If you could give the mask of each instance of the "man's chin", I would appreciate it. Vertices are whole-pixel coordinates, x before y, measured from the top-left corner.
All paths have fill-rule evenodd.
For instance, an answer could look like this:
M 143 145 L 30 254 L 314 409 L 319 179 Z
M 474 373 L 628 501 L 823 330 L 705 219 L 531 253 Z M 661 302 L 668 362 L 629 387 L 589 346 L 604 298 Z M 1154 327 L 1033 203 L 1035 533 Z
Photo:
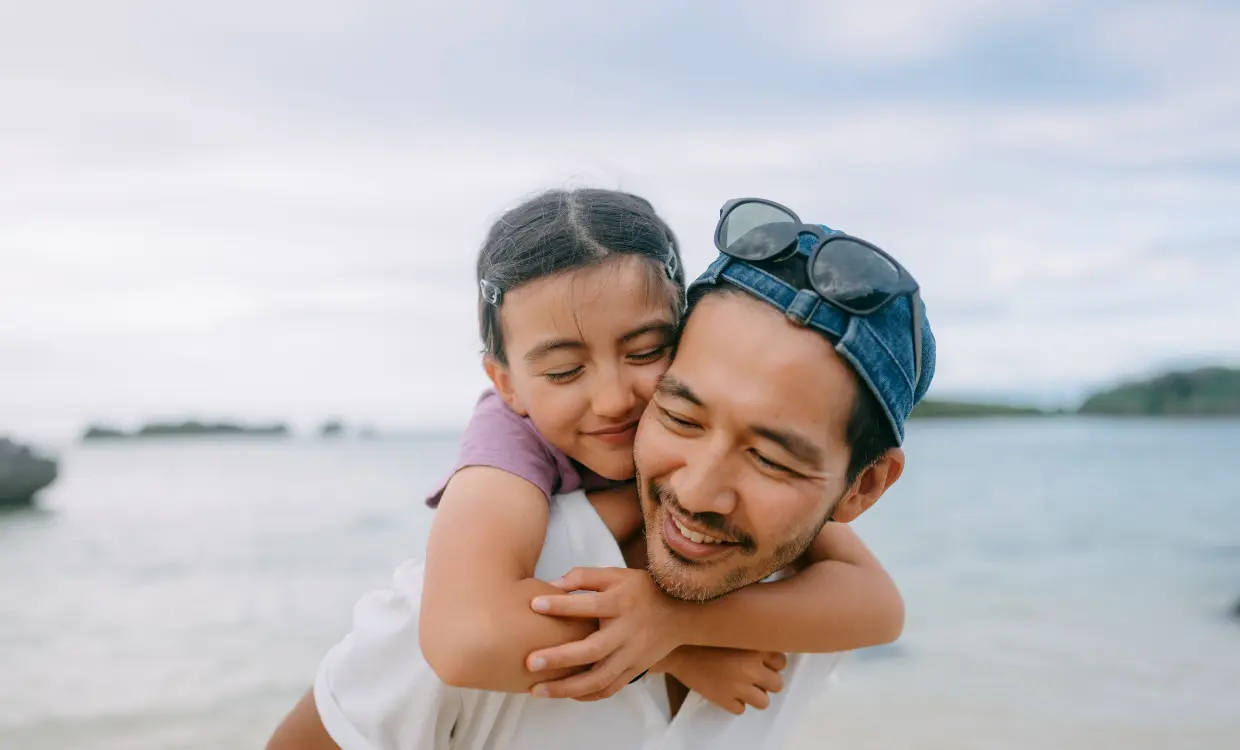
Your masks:
M 647 568 L 657 587 L 665 594 L 675 599 L 691 602 L 707 602 L 727 594 L 743 586 L 745 582 L 740 571 L 726 569 L 726 560 L 713 563 L 687 560 L 676 553 L 667 542 L 661 529 L 647 536 Z
M 647 554 L 647 568 L 653 580 L 662 592 L 675 599 L 692 602 L 705 602 L 718 598 L 762 577 L 749 578 L 747 574 L 752 568 L 752 558 L 739 559 L 735 549 L 720 556 L 709 555 L 703 559 L 692 559 L 678 553 L 668 541 L 668 511 L 664 505 L 652 499 L 638 476 L 639 495 L 642 505 Z
M 686 602 L 706 602 L 719 597 L 722 593 L 714 593 L 693 580 L 694 576 L 688 574 L 688 567 L 679 561 L 665 559 L 661 560 L 649 559 L 648 570 L 657 587 L 669 597 Z

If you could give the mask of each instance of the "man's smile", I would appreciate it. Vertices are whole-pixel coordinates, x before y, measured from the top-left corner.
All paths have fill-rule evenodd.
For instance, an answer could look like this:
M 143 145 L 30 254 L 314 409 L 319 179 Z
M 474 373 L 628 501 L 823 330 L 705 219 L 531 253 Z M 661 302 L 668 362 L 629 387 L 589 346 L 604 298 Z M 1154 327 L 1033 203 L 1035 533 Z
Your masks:
M 726 539 L 697 530 L 687 521 L 678 517 L 664 505 L 663 510 L 664 516 L 663 535 L 666 545 L 675 556 L 689 562 L 706 562 L 723 556 L 739 545 Z

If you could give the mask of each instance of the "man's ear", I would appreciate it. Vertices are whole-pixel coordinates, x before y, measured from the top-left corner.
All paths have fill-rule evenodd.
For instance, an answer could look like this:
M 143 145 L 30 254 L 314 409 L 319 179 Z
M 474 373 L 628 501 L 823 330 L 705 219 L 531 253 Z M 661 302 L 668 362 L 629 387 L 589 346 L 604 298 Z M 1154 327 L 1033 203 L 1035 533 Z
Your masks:
M 902 448 L 891 448 L 880 458 L 860 474 L 843 498 L 837 505 L 832 516 L 835 521 L 846 523 L 853 521 L 872 506 L 901 476 L 905 465 L 905 455 Z
M 511 374 L 507 367 L 489 354 L 483 358 L 484 370 L 494 386 L 498 394 L 511 410 L 522 416 L 528 416 L 528 413 L 513 386 Z

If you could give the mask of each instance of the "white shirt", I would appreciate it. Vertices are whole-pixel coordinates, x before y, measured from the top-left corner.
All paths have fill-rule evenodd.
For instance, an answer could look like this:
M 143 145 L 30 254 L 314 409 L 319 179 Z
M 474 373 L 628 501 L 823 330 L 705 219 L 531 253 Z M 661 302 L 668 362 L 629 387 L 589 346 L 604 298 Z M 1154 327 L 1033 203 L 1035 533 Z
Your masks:
M 814 701 L 825 688 L 839 659 L 839 654 L 792 654 L 782 675 L 786 686 L 765 710 L 748 709 L 736 717 L 691 692 L 675 717 L 671 717 L 664 675 L 648 675 L 606 700 L 587 702 L 449 687 L 439 680 L 420 653 L 418 627 L 423 568 L 417 561 L 407 561 L 396 570 L 390 590 L 367 593 L 354 608 L 353 630 L 327 654 L 318 671 L 314 691 L 316 705 L 329 735 L 344 750 L 546 750 L 554 748 L 587 748 L 591 750 L 678 750 L 740 748 L 746 750 L 772 750 L 786 746 Z M 546 541 L 534 575 L 541 580 L 554 580 L 575 567 L 625 567 L 618 545 L 581 491 L 555 497 L 551 504 Z

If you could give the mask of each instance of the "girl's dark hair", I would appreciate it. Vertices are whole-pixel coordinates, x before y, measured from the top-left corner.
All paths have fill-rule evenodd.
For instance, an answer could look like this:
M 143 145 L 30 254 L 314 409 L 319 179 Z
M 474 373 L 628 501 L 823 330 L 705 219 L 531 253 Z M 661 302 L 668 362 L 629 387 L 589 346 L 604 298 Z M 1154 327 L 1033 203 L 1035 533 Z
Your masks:
M 685 281 L 677 238 L 647 200 L 628 193 L 602 189 L 551 190 L 533 197 L 505 213 L 492 227 L 478 254 L 477 270 L 480 330 L 486 353 L 507 365 L 500 314 L 504 294 L 523 284 L 555 274 L 595 266 L 614 255 L 632 255 L 646 258 L 659 279 L 670 279 L 675 287 L 674 308 L 678 316 L 683 308 Z

